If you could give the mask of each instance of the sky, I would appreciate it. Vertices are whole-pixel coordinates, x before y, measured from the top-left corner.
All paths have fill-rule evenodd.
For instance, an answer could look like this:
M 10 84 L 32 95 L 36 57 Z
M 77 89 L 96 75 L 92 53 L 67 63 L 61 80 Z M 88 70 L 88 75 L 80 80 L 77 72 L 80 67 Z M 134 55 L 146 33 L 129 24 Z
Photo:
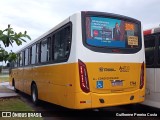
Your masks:
M 31 38 L 33 40 L 29 40 L 21 46 L 16 46 L 18 45 L 14 44 L 13 47 L 6 48 L 9 52 L 11 50 L 15 52 L 30 42 L 49 30 L 69 16 L 77 12 L 78 11 L 99 11 L 119 14 L 131 17 L 140 20 L 142 23 L 143 29 L 146 29 L 159 26 L 160 24 L 160 16 L 158 12 L 160 11 L 160 0 L 0 0 L 0 28 L 1 30 L 6 29 L 9 23 L 13 29 L 17 32 L 22 32 L 26 30 L 28 34 Z

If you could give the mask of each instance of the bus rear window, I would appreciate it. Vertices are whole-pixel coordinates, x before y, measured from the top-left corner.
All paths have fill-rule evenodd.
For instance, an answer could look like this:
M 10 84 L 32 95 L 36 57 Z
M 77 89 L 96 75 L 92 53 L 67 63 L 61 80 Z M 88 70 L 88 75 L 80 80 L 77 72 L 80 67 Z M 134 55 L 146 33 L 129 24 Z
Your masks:
M 128 48 L 129 49 L 139 48 L 140 46 L 140 42 L 139 33 L 141 32 L 138 26 L 138 24 L 132 22 L 119 19 L 112 18 L 108 17 L 93 17 L 87 16 L 85 20 L 85 22 L 86 30 L 85 28 L 86 34 L 86 39 L 85 43 L 87 43 L 87 45 L 94 47 L 113 48 L 124 49 Z

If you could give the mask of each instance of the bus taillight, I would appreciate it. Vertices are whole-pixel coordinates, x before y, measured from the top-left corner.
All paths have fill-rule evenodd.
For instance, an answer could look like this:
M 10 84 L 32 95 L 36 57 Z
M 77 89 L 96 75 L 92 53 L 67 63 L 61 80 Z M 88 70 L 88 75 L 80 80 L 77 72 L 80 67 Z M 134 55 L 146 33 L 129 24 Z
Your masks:
M 141 70 L 140 79 L 140 89 L 142 89 L 144 85 L 144 61 L 141 66 Z
M 80 81 L 80 85 L 82 90 L 87 93 L 90 92 L 89 86 L 88 75 L 86 65 L 80 60 L 78 60 L 79 70 Z

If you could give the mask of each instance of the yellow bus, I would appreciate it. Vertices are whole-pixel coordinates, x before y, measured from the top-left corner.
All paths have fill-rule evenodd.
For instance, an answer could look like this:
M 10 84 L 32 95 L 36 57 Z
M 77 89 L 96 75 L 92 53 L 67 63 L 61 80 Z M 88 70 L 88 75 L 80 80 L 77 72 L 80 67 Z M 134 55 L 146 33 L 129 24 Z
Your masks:
M 32 100 L 36 105 L 39 99 L 45 101 L 65 107 L 75 109 L 79 109 L 98 108 L 110 106 L 143 102 L 145 94 L 145 66 L 144 43 L 141 28 L 141 22 L 135 19 L 125 16 L 110 13 L 86 11 L 80 12 L 70 16 L 62 22 L 17 52 L 18 60 L 14 62 L 14 66 L 11 70 L 10 78 L 12 86 L 14 86 L 15 90 L 19 90 L 32 96 Z

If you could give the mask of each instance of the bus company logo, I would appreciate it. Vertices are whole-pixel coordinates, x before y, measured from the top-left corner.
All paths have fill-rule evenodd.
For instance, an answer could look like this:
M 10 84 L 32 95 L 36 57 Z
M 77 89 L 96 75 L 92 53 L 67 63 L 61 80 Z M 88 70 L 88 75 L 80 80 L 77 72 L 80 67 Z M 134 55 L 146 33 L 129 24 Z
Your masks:
M 120 66 L 119 71 L 122 72 L 129 72 L 130 68 L 130 66 Z
M 2 116 L 0 117 L 11 117 L 11 112 L 2 112 Z
M 117 71 L 113 68 L 108 68 L 100 67 L 99 70 L 101 72 L 108 72 L 111 71 L 109 72 L 113 71 Z
M 103 67 L 100 67 L 99 70 L 101 72 L 103 72 Z
M 24 118 L 25 117 L 26 118 L 27 117 L 32 118 L 30 117 L 35 118 L 37 117 L 38 118 L 42 117 L 42 113 L 38 112 L 2 112 L 2 115 L 1 113 L 0 117 L 5 117 L 3 118 L 10 117 L 14 117 L 17 118 L 17 117 L 21 118 L 19 117 Z

